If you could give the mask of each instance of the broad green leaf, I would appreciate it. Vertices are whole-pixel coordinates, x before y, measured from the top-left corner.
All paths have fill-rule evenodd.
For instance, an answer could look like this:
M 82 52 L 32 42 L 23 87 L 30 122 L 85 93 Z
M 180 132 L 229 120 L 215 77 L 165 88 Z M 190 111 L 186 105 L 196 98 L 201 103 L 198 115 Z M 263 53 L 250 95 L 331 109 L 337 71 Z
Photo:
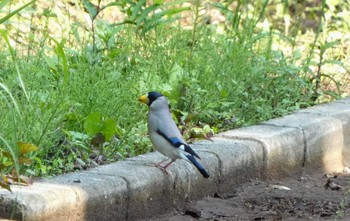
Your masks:
M 184 11 L 188 11 L 192 9 L 189 7 L 180 7 L 182 8 L 177 8 L 169 9 L 164 11 L 164 14 L 170 17 L 173 15 L 180 13 Z
M 154 0 L 154 4 L 163 4 L 164 2 L 164 0 Z
M 90 1 L 86 0 L 84 0 L 83 3 L 84 7 L 87 11 L 88 12 L 91 19 L 94 20 L 95 16 L 96 17 L 98 13 L 96 6 L 91 3 Z
M 178 6 L 180 4 L 187 2 L 192 2 L 188 0 L 178 0 L 176 1 L 169 1 L 168 3 L 164 4 L 165 7 L 172 6 Z
M 66 131 L 62 130 L 71 138 L 75 141 L 75 140 L 79 140 L 81 141 L 86 140 L 90 137 L 88 135 L 83 133 L 72 131 Z
M 57 67 L 56 66 L 57 62 L 57 58 L 50 57 L 43 53 L 42 56 L 51 69 L 55 70 L 56 71 L 57 71 Z
M 45 17 L 56 17 L 57 19 L 57 14 L 51 11 L 50 9 L 46 8 L 45 10 L 44 8 L 42 15 Z
M 32 176 L 36 176 L 37 175 L 35 171 L 30 169 L 27 169 L 26 172 L 27 173 Z
M 132 6 L 135 6 L 137 4 L 132 0 L 125 0 L 126 3 Z
M 203 131 L 206 133 L 213 133 L 214 135 L 214 132 L 212 128 L 211 129 L 209 125 L 205 125 L 203 128 Z
M 30 152 L 35 151 L 39 149 L 38 147 L 30 143 L 18 142 L 17 143 L 18 147 L 19 145 L 20 154 L 24 154 Z
M 90 137 L 95 135 L 100 132 L 103 126 L 102 119 L 101 115 L 97 112 L 92 112 L 94 113 L 89 114 L 85 120 L 84 125 L 84 129 L 85 131 Z
M 335 99 L 340 99 L 341 97 L 341 95 L 333 91 L 327 90 L 328 91 L 323 91 L 323 93 L 330 96 Z
M 3 165 L 7 168 L 12 167 L 14 164 L 13 160 L 10 160 L 3 163 Z
M 136 25 L 136 22 L 126 19 L 127 20 L 125 20 L 122 22 L 116 24 L 116 25 L 120 25 L 129 24 Z
M 331 42 L 327 42 L 327 43 L 323 45 L 322 44 L 320 48 L 321 52 L 322 53 L 328 49 L 328 48 L 332 48 L 334 46 L 339 44 L 341 42 L 337 41 L 333 41 Z
M 143 28 L 142 34 L 144 34 L 150 30 L 157 26 L 162 25 L 164 26 L 173 22 L 177 19 L 174 18 L 169 18 L 171 19 L 152 19 L 152 21 L 147 22 L 145 26 L 145 28 Z M 154 15 L 153 17 L 155 17 Z
M 344 63 L 338 60 L 330 59 L 327 59 L 325 60 L 322 61 L 323 66 L 325 64 L 333 64 L 338 65 L 345 68 L 345 67 Z
M 105 7 L 104 5 L 103 9 L 114 6 L 122 6 L 122 7 L 126 5 L 122 2 L 110 2 L 112 3 L 108 3 Z
M 159 5 L 153 5 L 151 6 L 150 6 L 146 8 L 143 10 L 142 11 L 141 15 L 137 16 L 136 20 L 135 20 L 137 24 L 138 27 L 147 17 L 151 11 L 154 11 L 159 8 Z M 152 17 L 151 20 L 153 19 Z
M 227 90 L 223 89 L 219 92 L 221 92 L 221 98 L 227 98 L 229 94 L 229 92 Z
M 116 124 L 115 120 L 111 119 L 107 119 L 104 123 L 103 121 L 103 127 L 101 129 L 101 133 L 105 136 L 105 140 L 108 141 L 112 138 L 113 134 L 114 136 L 116 132 Z
M 142 6 L 146 4 L 146 0 L 141 0 L 133 7 L 132 8 L 132 14 L 130 18 L 133 22 L 136 19 L 139 12 L 140 11 L 142 10 Z
M 194 127 L 190 129 L 190 137 L 193 138 L 203 138 L 201 139 L 207 138 L 206 132 L 201 128 L 197 127 Z
M 216 2 L 215 2 L 211 4 L 212 6 L 224 11 L 231 13 L 232 13 L 231 10 L 228 9 L 226 5 L 225 7 L 223 4 Z

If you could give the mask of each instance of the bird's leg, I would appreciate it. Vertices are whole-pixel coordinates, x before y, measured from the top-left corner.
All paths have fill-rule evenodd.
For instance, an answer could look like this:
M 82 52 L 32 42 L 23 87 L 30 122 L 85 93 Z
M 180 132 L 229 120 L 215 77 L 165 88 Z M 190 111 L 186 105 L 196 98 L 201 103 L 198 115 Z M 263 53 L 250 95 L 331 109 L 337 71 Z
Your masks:
M 167 159 L 163 160 L 160 162 L 156 164 L 155 163 L 155 167 L 159 168 L 160 169 L 166 174 L 168 175 L 167 171 L 165 170 L 163 166 L 161 166 L 162 163 L 170 159 L 166 158 Z
M 166 161 L 170 159 L 166 158 L 167 159 L 163 160 L 155 165 L 157 166 L 155 167 L 162 167 L 161 164 Z
M 164 166 L 163 167 L 164 170 L 170 165 L 174 162 L 176 161 L 173 159 L 169 162 L 169 163 Z
M 169 159 L 167 159 L 160 162 L 160 163 L 156 164 L 156 167 L 160 169 L 166 173 L 168 176 L 168 172 L 166 170 L 167 167 L 172 164 L 175 160 L 171 159 L 171 161 L 164 166 L 161 166 L 161 162 L 162 163 L 166 161 L 167 160 Z

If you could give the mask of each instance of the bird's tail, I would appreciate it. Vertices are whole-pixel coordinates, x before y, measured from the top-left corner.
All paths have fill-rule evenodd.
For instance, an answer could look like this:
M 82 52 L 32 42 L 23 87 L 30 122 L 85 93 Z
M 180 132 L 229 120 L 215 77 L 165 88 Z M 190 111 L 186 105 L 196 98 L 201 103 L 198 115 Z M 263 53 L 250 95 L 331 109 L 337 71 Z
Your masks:
M 203 176 L 204 178 L 208 178 L 209 176 L 208 172 L 204 169 L 204 167 L 194 158 L 195 157 L 191 155 L 187 155 L 185 156 L 189 159 L 188 160 L 192 162 L 193 164 Z

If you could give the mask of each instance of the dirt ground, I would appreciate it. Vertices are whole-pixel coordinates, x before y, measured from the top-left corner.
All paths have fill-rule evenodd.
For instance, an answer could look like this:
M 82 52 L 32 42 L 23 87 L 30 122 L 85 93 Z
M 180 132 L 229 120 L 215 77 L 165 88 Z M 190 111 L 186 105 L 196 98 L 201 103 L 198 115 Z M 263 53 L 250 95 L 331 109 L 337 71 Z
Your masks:
M 172 213 L 166 214 L 150 220 L 154 221 L 175 221 L 206 220 L 214 221 L 239 220 L 255 220 L 253 221 L 265 220 L 350 220 L 350 174 L 326 174 L 320 173 L 308 174 L 304 174 L 277 180 L 271 180 L 265 181 L 257 180 L 253 180 L 240 186 L 234 193 L 218 194 L 196 202 L 189 203 L 183 211 L 175 210 Z

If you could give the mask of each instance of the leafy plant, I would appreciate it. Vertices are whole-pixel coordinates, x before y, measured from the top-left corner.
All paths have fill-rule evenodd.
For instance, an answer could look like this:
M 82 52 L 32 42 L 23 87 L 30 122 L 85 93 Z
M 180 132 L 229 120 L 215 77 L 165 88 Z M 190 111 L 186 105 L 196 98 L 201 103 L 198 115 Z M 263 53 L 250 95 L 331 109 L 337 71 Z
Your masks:
M 116 121 L 110 118 L 104 119 L 98 112 L 94 112 L 90 114 L 89 114 L 85 120 L 84 125 L 84 129 L 87 134 L 92 138 L 91 140 L 91 144 L 96 147 L 99 147 L 101 152 L 100 154 L 102 154 L 102 150 L 101 148 L 104 143 L 110 141 L 112 137 L 116 135 L 117 131 L 116 125 Z
M 162 0 L 153 2 L 155 3 L 147 7 L 147 0 L 141 0 L 136 2 L 128 0 L 126 0 L 124 5 L 122 7 L 122 11 L 127 14 L 127 18 L 120 24 L 130 24 L 135 25 L 137 29 L 141 31 L 140 34 L 143 35 L 149 31 L 154 30 L 157 26 L 169 24 L 175 20 L 173 17 L 177 14 L 191 9 L 188 7 L 182 7 L 179 5 L 187 0 L 179 0 L 172 2 L 166 3 Z
M 91 27 L 93 46 L 93 51 L 97 52 L 95 51 L 97 50 L 96 43 L 95 22 L 95 20 L 100 12 L 101 12 L 105 9 L 114 6 L 120 6 L 124 5 L 124 3 L 114 2 L 108 3 L 107 5 L 103 6 L 101 6 L 101 0 L 98 0 L 98 1 L 97 5 L 94 5 L 91 1 L 85 0 L 83 0 L 83 5 L 86 11 L 89 15 L 91 20 Z
M 152 147 L 147 136 L 146 108 L 137 102 L 137 97 L 146 91 L 159 90 L 170 99 L 173 114 L 186 139 L 208 138 L 212 133 L 257 123 L 275 117 L 287 114 L 297 109 L 343 97 L 349 94 L 349 65 L 348 40 L 350 11 L 348 4 L 341 1 L 322 1 L 322 5 L 310 0 L 302 1 L 188 1 L 184 0 L 172 1 L 133 1 L 129 0 L 115 1 L 86 0 L 69 2 L 36 1 L 28 10 L 12 11 L 24 5 L 19 1 L 5 1 L 0 2 L 1 14 L 1 33 L 0 42 L 7 47 L 0 48 L 0 113 L 2 124 L 0 150 L 17 155 L 17 142 L 24 140 L 41 147 L 34 153 L 26 154 L 33 162 L 30 166 L 22 165 L 27 174 L 46 176 L 59 174 L 88 168 L 104 162 L 122 159 L 151 151 Z
M 0 187 L 7 189 L 11 191 L 9 184 L 22 184 L 26 185 L 30 182 L 29 178 L 28 178 L 23 175 L 25 171 L 23 171 L 25 167 L 31 165 L 33 161 L 27 154 L 38 150 L 38 147 L 30 143 L 18 142 L 17 144 L 17 148 L 8 147 L 8 151 L 1 151 L 0 154 L 1 157 L 0 166 L 1 171 L 11 171 L 11 173 L 7 175 L 1 173 Z M 9 145 L 3 138 L 2 139 L 3 144 Z

